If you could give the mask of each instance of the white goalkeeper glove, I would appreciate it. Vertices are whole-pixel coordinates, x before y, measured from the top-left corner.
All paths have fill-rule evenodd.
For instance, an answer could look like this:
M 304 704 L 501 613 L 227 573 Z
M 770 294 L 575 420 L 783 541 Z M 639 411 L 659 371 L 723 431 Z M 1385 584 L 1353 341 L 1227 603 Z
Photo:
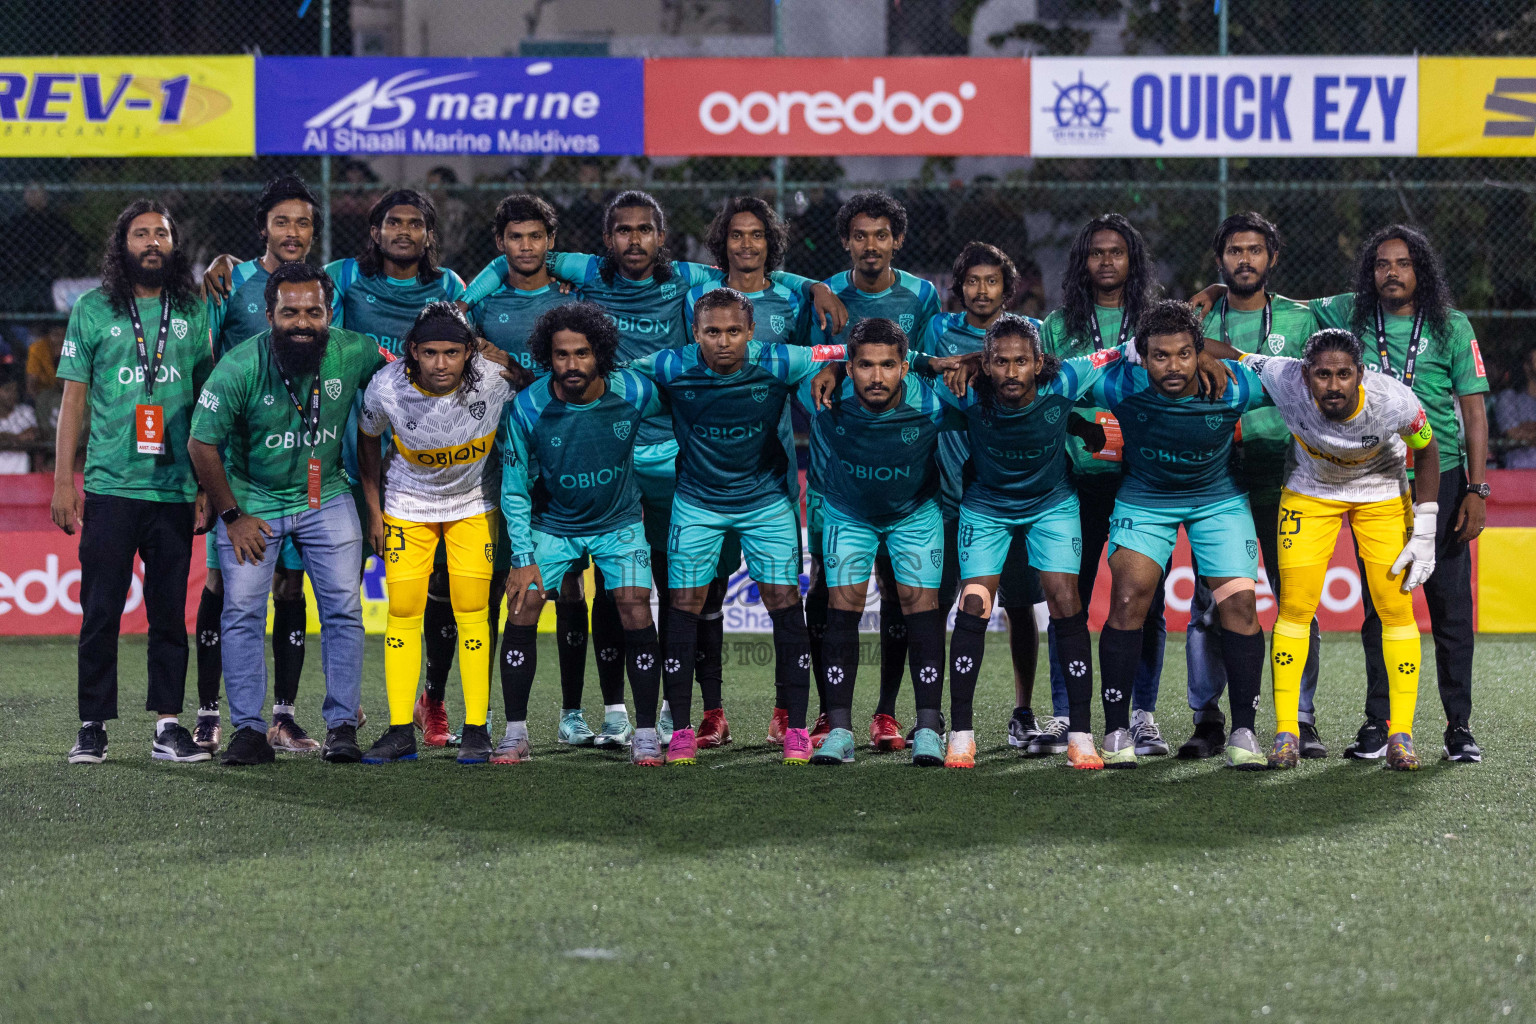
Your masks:
M 1408 593 L 1424 584 L 1435 570 L 1435 540 L 1438 506 L 1436 502 L 1423 502 L 1413 506 L 1414 520 L 1412 534 L 1408 542 L 1391 567 L 1391 575 L 1395 577 L 1407 568 L 1401 587 L 1403 593 Z

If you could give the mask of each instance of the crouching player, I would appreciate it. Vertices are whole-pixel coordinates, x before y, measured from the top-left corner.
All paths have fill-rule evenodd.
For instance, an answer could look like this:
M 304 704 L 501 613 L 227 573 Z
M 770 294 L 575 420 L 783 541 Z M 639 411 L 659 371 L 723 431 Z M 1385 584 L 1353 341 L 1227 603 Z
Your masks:
M 1272 654 L 1277 730 L 1268 765 L 1276 769 L 1296 766 L 1300 747 L 1298 717 L 1301 676 L 1310 651 L 1309 625 L 1318 605 L 1339 528 L 1348 519 L 1365 569 L 1371 598 L 1383 622 L 1383 648 L 1390 678 L 1387 769 L 1414 770 L 1420 767 L 1411 739 L 1422 652 L 1410 594 L 1434 573 L 1436 500 L 1412 503 L 1406 473 L 1407 448 L 1415 449 L 1416 491 L 1431 498 L 1438 494 L 1439 450 L 1422 407 L 1413 391 L 1390 375 L 1364 371 L 1362 343 L 1347 330 L 1327 329 L 1312 334 L 1300 359 L 1242 354 L 1242 365 L 1256 372 L 1294 437 L 1291 467 L 1281 498 L 1278 529 L 1281 588 Z M 1207 342 L 1214 355 L 1227 356 L 1226 346 Z
M 655 766 L 663 764 L 656 719 L 660 682 L 658 636 L 650 614 L 651 560 L 643 529 L 639 488 L 634 471 L 634 449 L 641 420 L 663 411 L 655 384 L 638 374 L 613 368 L 619 337 L 611 320 L 593 303 L 571 303 L 548 310 L 539 317 L 528 340 L 528 351 L 545 373 L 510 405 L 502 425 L 502 508 L 513 553 L 507 586 L 508 614 L 501 655 L 507 729 L 491 760 L 497 764 L 519 763 L 531 757 L 526 718 L 536 664 L 536 627 L 546 594 L 557 593 L 566 574 L 588 555 L 605 578 L 617 605 L 638 723 L 630 744 L 633 764 Z
M 1017 541 L 1027 544 L 1029 565 L 1038 570 L 1056 635 L 1069 697 L 1068 764 L 1081 770 L 1104 767 L 1091 735 L 1092 656 L 1086 616 L 1076 587 L 1082 545 L 1078 499 L 1069 481 L 1065 440 L 1074 422 L 1099 435 L 1090 450 L 1103 446 L 1102 429 L 1071 416 L 1072 404 L 1087 394 L 1107 366 L 1121 358 L 1114 348 L 1064 362 L 1043 353 L 1038 329 L 1025 317 L 1004 313 L 987 330 L 980 354 L 980 372 L 958 398 L 939 388 L 940 399 L 961 409 L 967 421 L 970 462 L 966 469 L 957 530 L 960 600 L 950 650 L 950 730 L 945 765 L 968 769 L 975 764 L 973 700 L 985 647 L 985 632 L 1011 546 Z
M 464 315 L 450 302 L 438 301 L 424 307 L 403 341 L 404 358 L 377 372 L 364 395 L 359 421 L 359 471 L 369 513 L 368 538 L 384 560 L 389 605 L 385 644 L 385 679 L 391 726 L 362 757 L 363 763 L 376 764 L 416 759 L 413 713 L 421 662 L 422 630 L 435 554 L 440 539 L 446 548 L 450 597 L 457 625 L 466 722 L 458 753 L 459 763 L 485 763 L 492 752 L 487 726 L 489 694 L 489 586 L 493 574 L 499 498 L 500 467 L 493 450 L 502 409 L 514 392 L 493 364 L 477 353 L 478 343 Z M 394 436 L 385 458 L 377 439 L 388 429 Z

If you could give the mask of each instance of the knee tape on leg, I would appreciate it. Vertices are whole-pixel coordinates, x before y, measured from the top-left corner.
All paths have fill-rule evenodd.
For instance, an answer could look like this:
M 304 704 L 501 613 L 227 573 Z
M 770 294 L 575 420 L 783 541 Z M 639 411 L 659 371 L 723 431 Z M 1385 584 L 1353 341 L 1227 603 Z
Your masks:
M 992 610 L 992 594 L 985 586 L 975 583 L 967 583 L 962 590 L 959 599 L 959 605 L 961 609 L 965 609 L 966 599 L 973 594 L 979 597 L 982 603 L 982 608 L 978 616 L 984 619 L 989 618 Z
M 1213 603 L 1218 605 L 1227 598 L 1239 593 L 1256 591 L 1256 585 L 1255 580 L 1239 577 L 1231 579 L 1226 583 L 1215 589 L 1212 593 Z

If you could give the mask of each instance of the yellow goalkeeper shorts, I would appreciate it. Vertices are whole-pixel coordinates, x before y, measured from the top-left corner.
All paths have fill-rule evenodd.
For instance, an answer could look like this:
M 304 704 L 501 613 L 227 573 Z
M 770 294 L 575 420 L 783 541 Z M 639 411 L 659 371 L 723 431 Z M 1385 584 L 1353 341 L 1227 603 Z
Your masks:
M 467 578 L 491 579 L 494 569 L 499 512 L 492 510 L 471 517 L 445 522 L 416 522 L 398 519 L 387 514 L 382 515 L 385 527 L 384 551 L 380 553 L 384 560 L 386 581 L 407 581 L 429 577 L 433 570 L 435 553 L 441 538 L 446 550 L 449 575 Z
M 1363 503 L 1329 500 L 1296 493 L 1287 489 L 1282 491 L 1277 529 L 1279 569 L 1327 564 L 1331 559 L 1340 527 L 1346 518 L 1351 525 L 1360 557 L 1367 563 L 1390 566 L 1401 552 L 1411 533 L 1413 518 L 1411 499 L 1406 495 L 1394 499 Z

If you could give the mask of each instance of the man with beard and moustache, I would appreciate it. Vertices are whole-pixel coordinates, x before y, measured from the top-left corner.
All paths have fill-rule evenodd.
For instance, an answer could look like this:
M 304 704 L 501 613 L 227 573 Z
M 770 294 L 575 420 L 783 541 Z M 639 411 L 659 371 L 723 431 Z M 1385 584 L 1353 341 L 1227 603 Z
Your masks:
M 914 766 L 943 766 L 945 753 L 941 738 L 945 610 L 939 609 L 939 588 L 944 558 L 943 525 L 937 502 L 939 475 L 935 457 L 940 431 L 964 428 L 964 416 L 944 404 L 930 383 L 909 372 L 907 339 L 893 320 L 872 318 L 861 321 L 848 336 L 846 378 L 837 384 L 843 363 L 828 367 L 801 387 L 801 403 L 812 410 L 811 459 L 823 503 L 823 567 L 830 594 L 825 645 L 829 729 L 811 763 L 831 765 L 853 762 L 855 749 L 851 718 L 852 695 L 859 661 L 858 629 L 875 560 L 882 546 L 888 551 L 907 629 L 917 717 L 911 744 Z
M 906 241 L 907 211 L 897 200 L 880 190 L 854 193 L 837 212 L 837 231 L 852 267 L 824 282 L 848 310 L 848 321 L 841 330 L 822 329 L 818 339 L 827 343 L 841 343 L 864 318 L 890 319 L 909 340 L 923 337 L 931 320 L 941 312 L 936 288 L 927 280 L 892 267 L 893 260 Z M 898 584 L 890 570 L 890 555 L 884 552 L 875 565 L 879 577 L 881 636 L 881 680 L 878 702 L 869 726 L 869 739 L 874 750 L 903 750 L 908 743 L 895 716 L 895 703 L 905 671 L 908 625 L 903 621 L 902 602 L 897 599 Z M 814 651 L 828 622 L 818 620 L 825 605 L 827 584 L 818 568 L 822 551 L 820 484 L 816 473 L 807 476 L 807 517 L 813 568 L 812 585 L 807 604 Z M 818 689 L 825 689 L 825 680 L 818 676 Z
M 646 377 L 614 367 L 620 334 L 599 306 L 584 302 L 562 305 L 542 313 L 527 342 L 530 353 L 546 373 L 507 406 L 501 429 L 502 478 L 501 507 L 511 541 L 512 564 L 507 583 L 508 619 L 500 655 L 507 728 L 491 759 L 496 764 L 518 764 L 532 757 L 527 727 L 527 705 L 536 670 L 538 616 L 547 593 L 558 591 L 564 576 L 585 558 L 592 560 L 609 583 L 620 618 L 637 720 L 629 752 L 633 765 L 657 767 L 664 764 L 656 722 L 661 668 L 657 634 L 650 612 L 651 560 L 643 529 L 639 489 L 634 477 L 633 452 L 643 419 L 663 411 L 658 390 Z
M 666 217 L 657 199 L 641 190 L 622 192 L 608 204 L 604 221 L 605 256 L 566 252 L 549 253 L 547 260 L 553 276 L 579 288 L 584 298 L 599 305 L 613 320 L 619 335 L 619 361 L 634 361 L 666 348 L 677 348 L 688 343 L 685 303 L 691 287 L 724 281 L 727 273 L 722 269 L 672 259 L 667 247 Z M 661 633 L 664 637 L 671 604 L 666 581 L 666 544 L 678 451 L 670 417 L 663 412 L 644 421 L 634 456 L 635 472 L 641 489 L 646 535 L 652 554 L 660 600 Z M 769 271 L 770 280 L 799 288 L 810 300 L 819 321 L 833 328 L 840 326 L 846 311 L 824 285 L 778 271 Z M 594 603 L 593 632 L 600 661 L 616 661 L 622 651 L 622 635 L 612 630 L 617 617 L 601 606 L 609 601 L 601 590 Z M 498 287 L 506 272 L 506 257 L 498 257 L 473 280 L 463 300 L 472 305 Z M 658 722 L 663 744 L 670 738 L 669 712 L 665 702 Z M 708 653 L 718 649 L 706 634 L 701 649 Z M 700 669 L 713 677 L 722 669 L 708 664 Z M 737 566 L 725 565 L 720 574 L 727 574 Z
M 321 630 L 326 696 L 322 710 L 328 732 L 320 756 L 331 762 L 357 762 L 361 756 L 356 737 L 363 657 L 363 632 L 358 570 L 362 557 L 362 531 L 342 458 L 342 435 L 351 419 L 354 398 L 385 360 L 376 343 L 359 333 L 331 328 L 332 284 L 327 274 L 301 262 L 285 263 L 269 276 L 264 295 L 271 329 L 235 346 L 219 363 L 200 394 L 189 443 L 192 462 L 220 519 L 216 527 L 224 576 L 223 663 L 231 721 L 236 730 L 223 755 L 225 765 L 269 764 L 275 757 L 261 713 L 267 690 L 263 643 L 266 603 L 282 539 L 293 536 L 313 586 Z
M 1352 292 L 1310 301 L 1319 326 L 1347 329 L 1362 341 L 1366 369 L 1392 375 L 1411 388 L 1424 408 L 1439 451 L 1438 493 L 1420 493 L 1410 470 L 1416 500 L 1437 499 L 1436 570 L 1423 587 L 1435 642 L 1438 687 L 1446 720 L 1441 757 L 1452 762 L 1475 763 L 1483 757 L 1470 728 L 1474 635 L 1470 543 L 1483 531 L 1490 488 L 1485 479 L 1488 432 L 1485 398 L 1489 385 L 1473 328 L 1464 313 L 1453 308 L 1444 268 L 1426 235 L 1400 223 L 1377 231 L 1359 248 Z M 1363 631 L 1368 685 L 1364 723 L 1344 752 L 1346 758 L 1379 759 L 1389 753 L 1389 671 L 1383 656 L 1383 627 L 1366 590 Z M 1196 299 L 1219 300 L 1223 286 L 1212 285 Z
M 1041 338 L 1046 352 L 1064 360 L 1125 344 L 1134 334 L 1137 321 L 1154 300 L 1157 287 L 1150 253 L 1139 231 L 1120 213 L 1108 213 L 1092 219 L 1079 231 L 1068 253 L 1068 267 L 1062 282 L 1062 305 L 1043 320 Z M 1083 545 L 1078 582 L 1082 605 L 1089 605 L 1104 549 L 1109 540 L 1111 516 L 1122 479 L 1122 429 L 1108 409 L 1094 408 L 1082 412 L 1105 429 L 1107 442 L 1097 451 L 1075 441 L 1068 441 L 1074 484 L 1079 495 Z M 1170 753 L 1153 716 L 1160 685 L 1165 637 L 1163 587 L 1156 587 L 1143 627 L 1143 644 L 1132 690 L 1132 732 L 1139 755 L 1160 755 Z M 1049 756 L 1065 752 L 1069 696 L 1053 627 L 1048 632 L 1053 713 L 1024 751 L 1027 756 Z
M 465 310 L 478 336 L 486 341 L 480 353 L 490 360 L 510 369 L 514 364 L 535 375 L 547 372 L 536 366 L 526 344 L 536 321 L 547 309 L 582 298 L 579 293 L 565 294 L 549 272 L 545 259 L 555 241 L 560 219 L 554 207 L 544 199 L 524 192 L 506 196 L 496 208 L 493 227 L 495 245 L 506 260 L 506 276 L 498 289 Z M 632 730 L 624 701 L 624 668 L 615 655 L 611 662 L 598 657 L 598 674 L 604 709 L 603 729 L 595 735 L 585 721 L 582 699 L 589 633 L 587 608 L 580 571 L 568 572 L 554 600 L 562 700 L 558 742 L 573 746 L 627 747 Z M 492 629 L 498 624 L 510 548 L 500 519 L 495 576 L 491 591 Z M 597 606 L 616 613 L 610 601 Z
M 1239 352 L 1291 358 L 1299 357 L 1318 325 L 1308 305 L 1268 291 L 1268 280 L 1278 262 L 1281 242 L 1276 226 L 1254 211 L 1231 215 L 1219 227 L 1212 244 L 1217 264 L 1228 293 L 1204 319 L 1205 336 Z M 1278 602 L 1281 582 L 1276 530 L 1291 434 L 1281 409 L 1263 408 L 1245 413 L 1240 422 L 1239 481 L 1248 494 L 1267 579 Z M 1226 724 L 1218 702 L 1226 683 L 1221 651 L 1221 634 L 1216 608 L 1196 566 L 1196 582 L 1187 634 L 1188 702 L 1194 714 L 1195 731 L 1176 753 L 1181 758 L 1206 758 L 1222 753 Z M 1312 639 L 1301 683 L 1298 733 L 1301 756 L 1312 759 L 1327 756 L 1315 725 L 1314 702 L 1318 671 L 1318 628 L 1315 619 L 1310 626 Z
M 1312 334 L 1300 359 L 1242 353 L 1220 342 L 1207 341 L 1214 355 L 1238 359 L 1256 374 L 1295 437 L 1293 468 L 1288 472 L 1278 514 L 1283 541 L 1278 552 L 1279 610 L 1273 633 L 1272 663 L 1277 727 L 1268 765 L 1281 769 L 1295 767 L 1302 755 L 1298 716 L 1302 669 L 1316 643 L 1315 628 L 1308 630 L 1322 594 L 1338 530 L 1348 520 L 1383 627 L 1383 654 L 1392 666 L 1386 768 L 1415 771 L 1421 765 L 1412 745 L 1412 726 L 1420 676 L 1421 643 L 1410 594 L 1435 572 L 1437 502 L 1411 502 L 1405 457 L 1409 449 L 1425 453 L 1416 475 L 1425 494 L 1438 494 L 1439 454 L 1425 411 L 1411 390 L 1389 375 L 1364 371 L 1361 342 L 1347 330 L 1327 329 Z
M 152 741 L 152 758 L 184 763 L 210 759 L 177 719 L 183 703 L 188 655 L 184 615 L 194 529 L 203 521 L 203 495 L 185 449 L 195 398 L 212 369 L 207 323 L 170 211 L 156 201 L 136 200 L 120 213 L 109 237 L 102 265 L 103 284 L 82 296 L 71 311 L 57 374 L 65 384 L 57 427 L 52 520 L 68 535 L 79 529 L 81 627 L 78 644 L 78 696 L 81 725 L 69 763 L 102 763 L 107 749 L 106 722 L 117 717 L 119 627 L 131 586 L 135 554 L 144 560 L 143 599 L 149 624 L 147 709 L 159 717 Z M 87 402 L 90 410 L 83 499 L 74 484 L 75 454 Z
M 215 361 L 239 343 L 267 329 L 264 291 L 267 278 L 282 264 L 308 258 L 319 221 L 320 202 L 304 181 L 293 175 L 283 175 L 266 183 L 256 205 L 255 222 L 266 249 L 261 257 L 231 267 L 228 297 L 222 295 L 217 285 L 207 289 L 207 308 Z M 274 668 L 274 702 L 268 740 L 278 752 L 311 753 L 320 747 L 294 719 L 294 703 L 304 661 L 307 614 L 301 559 L 291 539 L 283 541 L 274 577 L 271 639 Z M 197 611 L 197 675 L 199 706 L 194 738 L 203 748 L 214 752 L 220 746 L 219 691 L 222 668 L 220 623 L 223 605 L 222 571 L 216 544 L 207 545 L 207 577 Z
M 1126 473 L 1111 516 L 1109 565 L 1113 576 L 1110 614 L 1100 636 L 1100 669 L 1105 722 L 1103 757 L 1106 768 L 1135 768 L 1138 755 L 1130 728 L 1131 688 L 1143 650 L 1143 625 L 1182 527 L 1219 610 L 1232 726 L 1226 745 L 1227 766 L 1243 770 L 1263 769 L 1267 763 L 1253 732 L 1264 660 L 1264 638 L 1257 619 L 1255 597 L 1259 548 L 1248 502 L 1229 466 L 1235 426 L 1242 414 L 1268 401 L 1256 376 L 1235 363 L 1223 363 L 1236 377 L 1218 398 L 1201 381 L 1202 322 L 1191 306 L 1178 301 L 1159 301 L 1142 314 L 1134 338 L 1140 366 L 1123 359 L 1111 362 L 1090 393 L 1093 404 L 1111 411 L 1124 432 Z

